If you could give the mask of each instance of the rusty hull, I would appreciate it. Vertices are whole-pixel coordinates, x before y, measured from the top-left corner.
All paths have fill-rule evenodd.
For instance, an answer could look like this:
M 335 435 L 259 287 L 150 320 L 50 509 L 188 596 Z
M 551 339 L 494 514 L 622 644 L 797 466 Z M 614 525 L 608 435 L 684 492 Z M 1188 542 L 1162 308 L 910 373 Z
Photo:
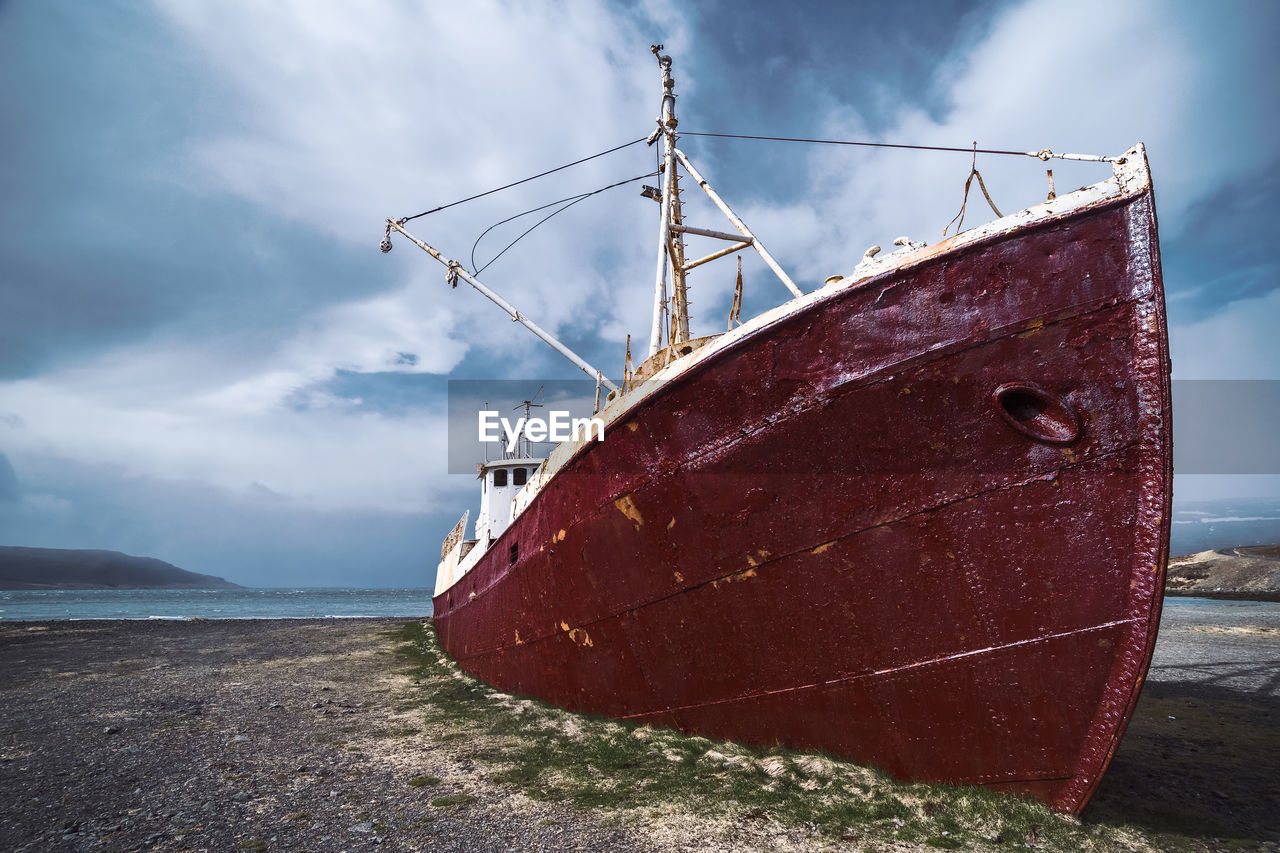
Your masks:
M 1140 145 L 1116 178 L 914 253 L 858 281 L 840 280 L 757 319 L 672 366 L 605 410 L 611 421 L 604 442 L 562 449 L 523 497 L 520 515 L 464 576 L 434 600 L 439 641 L 465 670 L 505 691 L 533 695 L 567 708 L 754 744 L 824 750 L 884 769 L 900 779 L 965 783 L 1034 796 L 1067 813 L 1084 808 L 1114 752 L 1137 698 L 1154 645 L 1168 545 L 1171 457 L 1168 349 L 1153 197 Z

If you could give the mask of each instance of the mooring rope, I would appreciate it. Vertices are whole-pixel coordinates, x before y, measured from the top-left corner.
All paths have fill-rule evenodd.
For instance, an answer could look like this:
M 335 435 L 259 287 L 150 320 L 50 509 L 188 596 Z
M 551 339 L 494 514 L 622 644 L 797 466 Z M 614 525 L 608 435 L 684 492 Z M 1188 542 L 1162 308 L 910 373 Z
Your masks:
M 963 225 L 964 217 L 968 196 L 973 179 L 976 177 L 982 192 L 992 210 L 998 218 L 1004 216 L 993 201 L 986 187 L 980 172 L 976 167 L 976 155 L 977 151 L 975 142 L 973 158 L 971 169 L 964 186 L 964 192 L 960 209 L 956 216 L 948 223 L 943 232 L 943 237 L 945 238 L 952 224 L 956 224 L 958 234 Z M 1051 170 L 1050 169 L 1050 178 L 1052 182 Z

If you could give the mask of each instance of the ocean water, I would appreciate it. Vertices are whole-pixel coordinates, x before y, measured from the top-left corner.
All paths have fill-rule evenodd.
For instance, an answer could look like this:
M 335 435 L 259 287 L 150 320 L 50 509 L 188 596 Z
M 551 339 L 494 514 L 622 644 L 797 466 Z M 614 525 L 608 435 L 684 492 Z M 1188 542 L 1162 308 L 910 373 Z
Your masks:
M 0 622 L 103 619 L 193 619 L 380 618 L 425 618 L 433 614 L 430 589 L 285 588 L 227 590 L 68 590 L 0 591 Z M 1255 603 L 1172 596 L 1165 599 L 1165 606 L 1214 606 L 1227 608 Z
M 1239 609 L 1256 609 L 1260 607 L 1266 609 L 1280 609 L 1280 605 L 1273 602 L 1266 602 L 1249 600 L 1215 599 L 1186 596 L 1166 596 L 1163 600 L 1163 607 L 1212 607 L 1224 610 Z
M 1240 499 L 1176 503 L 1173 509 L 1170 548 L 1171 555 L 1184 555 L 1212 549 L 1257 545 L 1280 544 L 1280 498 L 1244 498 Z
M 291 588 L 246 588 L 226 590 L 0 590 L 0 622 L 101 619 L 131 619 L 384 618 L 422 618 L 432 614 L 431 591 L 427 589 Z

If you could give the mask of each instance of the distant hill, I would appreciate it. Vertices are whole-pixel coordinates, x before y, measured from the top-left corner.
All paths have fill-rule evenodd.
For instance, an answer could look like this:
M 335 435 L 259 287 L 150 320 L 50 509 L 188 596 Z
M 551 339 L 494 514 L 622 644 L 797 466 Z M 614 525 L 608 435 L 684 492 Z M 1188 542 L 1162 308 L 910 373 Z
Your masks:
M 48 589 L 234 589 L 240 586 L 219 577 L 189 572 L 157 559 L 132 556 L 113 551 L 97 550 L 73 550 L 0 546 L 0 589 L 17 590 Z
M 1280 601 L 1280 545 L 1260 545 L 1210 550 L 1170 559 L 1166 579 L 1166 594 L 1215 598 Z

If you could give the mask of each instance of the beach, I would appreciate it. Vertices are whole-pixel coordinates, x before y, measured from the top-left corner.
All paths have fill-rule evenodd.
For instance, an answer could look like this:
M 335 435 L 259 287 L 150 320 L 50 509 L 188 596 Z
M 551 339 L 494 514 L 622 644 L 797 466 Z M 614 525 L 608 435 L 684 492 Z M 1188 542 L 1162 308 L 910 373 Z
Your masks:
M 407 652 L 405 620 L 329 619 L 325 620 L 101 621 L 0 624 L 0 849 L 9 851 L 444 850 L 858 850 L 946 848 L 947 830 L 929 844 L 877 830 L 830 831 L 763 810 L 698 808 L 687 798 L 642 806 L 585 807 L 581 796 L 547 797 L 545 782 L 525 784 L 494 757 L 488 741 L 505 739 L 528 706 L 450 673 L 429 647 Z M 1144 694 L 1109 772 L 1081 821 L 1047 817 L 1043 847 L 1070 850 L 1077 835 L 1095 849 L 1280 849 L 1280 604 L 1168 603 Z M 725 747 L 700 747 L 725 762 L 703 772 L 708 786 L 734 771 Z M 560 713 L 552 726 L 567 731 L 608 724 Z M 991 831 L 991 850 L 1016 841 Z M 788 758 L 789 766 L 819 766 L 820 759 Z M 987 835 L 971 834 L 964 846 L 985 846 Z M 467 716 L 486 717 L 481 727 L 468 725 Z

